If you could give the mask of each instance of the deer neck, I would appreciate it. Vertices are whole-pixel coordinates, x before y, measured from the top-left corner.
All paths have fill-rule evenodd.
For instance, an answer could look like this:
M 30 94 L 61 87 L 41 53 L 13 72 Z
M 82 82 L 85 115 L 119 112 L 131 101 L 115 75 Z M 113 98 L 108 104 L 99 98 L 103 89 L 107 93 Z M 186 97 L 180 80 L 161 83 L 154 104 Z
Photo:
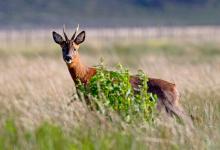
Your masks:
M 89 69 L 89 68 L 82 63 L 81 62 L 79 57 L 77 57 L 71 64 L 67 65 L 68 67 L 68 69 L 74 82 L 76 83 L 74 84 L 78 84 L 80 79 L 81 83 L 86 83 L 87 81 L 86 76 Z

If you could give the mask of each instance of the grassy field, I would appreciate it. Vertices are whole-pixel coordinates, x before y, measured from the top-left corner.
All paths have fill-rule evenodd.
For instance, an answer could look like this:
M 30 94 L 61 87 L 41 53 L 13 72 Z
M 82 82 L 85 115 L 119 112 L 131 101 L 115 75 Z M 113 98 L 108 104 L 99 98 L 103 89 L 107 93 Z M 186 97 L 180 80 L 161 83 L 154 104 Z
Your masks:
M 141 122 L 134 124 L 125 124 L 114 112 L 112 115 L 114 119 L 110 121 L 100 114 L 94 111 L 90 111 L 83 102 L 78 101 L 75 92 L 75 88 L 66 66 L 61 57 L 61 51 L 59 47 L 48 40 L 48 44 L 41 45 L 40 43 L 30 47 L 19 42 L 15 45 L 1 46 L 0 51 L 0 138 L 0 149 L 220 149 L 220 131 L 220 46 L 217 41 L 198 41 L 167 39 L 140 40 L 126 40 L 106 42 L 105 39 L 91 42 L 87 41 L 82 45 L 80 50 L 83 61 L 87 64 L 98 65 L 100 57 L 104 58 L 106 64 L 110 69 L 119 62 L 130 69 L 133 72 L 140 68 L 144 70 L 148 76 L 152 77 L 161 78 L 176 83 L 181 95 L 180 102 L 188 113 L 193 116 L 194 129 L 189 129 L 189 127 L 180 124 L 171 119 L 161 118 L 156 119 L 155 124 L 149 124 Z M 73 98 L 77 100 L 70 103 Z

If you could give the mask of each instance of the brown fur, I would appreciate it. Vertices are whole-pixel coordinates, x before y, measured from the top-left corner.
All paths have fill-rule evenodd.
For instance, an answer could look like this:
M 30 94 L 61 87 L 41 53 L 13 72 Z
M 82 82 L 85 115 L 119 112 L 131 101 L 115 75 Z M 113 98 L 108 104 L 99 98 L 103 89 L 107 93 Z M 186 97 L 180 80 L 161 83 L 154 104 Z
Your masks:
M 76 85 L 78 82 L 79 79 L 82 83 L 87 84 L 90 79 L 96 74 L 96 69 L 94 68 L 87 67 L 80 62 L 79 55 L 78 57 L 74 59 L 74 60 L 71 64 L 67 64 L 68 69 L 72 78 Z
M 158 99 L 157 108 L 160 111 L 164 109 L 171 116 L 175 115 L 176 116 L 182 119 L 183 119 L 189 123 L 192 124 L 190 120 L 179 104 L 179 94 L 175 84 L 169 82 L 164 80 L 152 78 L 149 78 L 148 83 L 147 81 L 148 89 L 147 93 L 148 92 L 152 93 L 157 95 Z M 79 46 L 79 44 L 83 42 L 85 38 L 85 31 L 83 31 L 74 39 L 73 37 L 71 40 L 64 41 L 60 35 L 53 31 L 53 35 L 55 42 L 61 45 L 62 49 L 67 50 L 63 47 L 68 47 L 68 54 L 72 53 L 71 54 L 71 59 L 72 59 L 71 63 L 67 63 L 67 66 L 72 78 L 76 85 L 77 84 L 78 84 L 79 79 L 86 87 L 86 85 L 89 81 L 96 73 L 96 68 L 88 67 L 82 64 L 80 60 L 80 57 L 78 52 Z M 135 91 L 139 91 L 140 79 L 136 76 L 131 76 L 130 81 L 131 84 Z
M 149 78 L 149 81 L 147 82 L 148 86 L 148 91 L 146 91 L 157 95 L 158 99 L 157 109 L 160 111 L 164 108 L 165 108 L 166 112 L 171 115 L 175 115 L 179 116 L 175 111 L 169 107 L 174 107 L 179 108 L 179 95 L 175 84 L 159 79 Z M 87 67 L 80 62 L 79 55 L 71 64 L 67 65 L 72 78 L 76 85 L 77 83 L 78 85 L 78 80 L 79 80 L 86 85 L 89 81 L 96 73 L 96 68 L 93 68 Z M 138 89 L 140 82 L 139 78 L 136 76 L 131 76 L 130 81 L 131 84 L 134 89 L 134 90 L 138 91 Z
M 150 77 L 147 83 L 148 87 L 148 91 L 146 92 L 152 93 L 157 95 L 158 99 L 157 109 L 160 111 L 164 106 L 165 105 L 163 101 L 167 101 L 170 105 L 179 107 L 178 106 L 179 102 L 179 95 L 175 84 L 159 79 L 151 78 Z M 131 84 L 134 88 L 134 89 L 138 90 L 138 86 L 140 83 L 140 81 L 138 77 L 136 76 L 132 76 L 130 80 Z M 169 109 L 165 107 L 166 111 L 170 114 L 172 114 Z

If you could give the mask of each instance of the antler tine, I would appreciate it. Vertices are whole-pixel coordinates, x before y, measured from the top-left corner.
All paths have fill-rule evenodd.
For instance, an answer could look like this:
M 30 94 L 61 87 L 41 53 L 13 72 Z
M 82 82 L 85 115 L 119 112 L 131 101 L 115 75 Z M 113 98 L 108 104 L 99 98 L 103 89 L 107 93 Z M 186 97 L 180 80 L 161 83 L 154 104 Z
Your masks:
M 77 32 L 79 29 L 79 23 L 71 39 L 72 40 L 74 40 L 75 37 Z
M 63 33 L 66 40 L 67 42 L 69 40 L 65 32 L 65 23 L 63 26 Z
M 78 23 L 76 30 L 76 33 L 79 29 L 79 25 Z

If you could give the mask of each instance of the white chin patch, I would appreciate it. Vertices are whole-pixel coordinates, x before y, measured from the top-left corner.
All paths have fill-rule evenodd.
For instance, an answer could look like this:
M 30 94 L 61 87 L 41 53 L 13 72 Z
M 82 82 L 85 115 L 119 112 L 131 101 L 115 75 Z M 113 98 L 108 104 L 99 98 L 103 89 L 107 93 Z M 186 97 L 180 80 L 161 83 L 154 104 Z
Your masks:
M 67 61 L 65 60 L 67 64 L 71 64 L 72 62 L 72 60 Z

